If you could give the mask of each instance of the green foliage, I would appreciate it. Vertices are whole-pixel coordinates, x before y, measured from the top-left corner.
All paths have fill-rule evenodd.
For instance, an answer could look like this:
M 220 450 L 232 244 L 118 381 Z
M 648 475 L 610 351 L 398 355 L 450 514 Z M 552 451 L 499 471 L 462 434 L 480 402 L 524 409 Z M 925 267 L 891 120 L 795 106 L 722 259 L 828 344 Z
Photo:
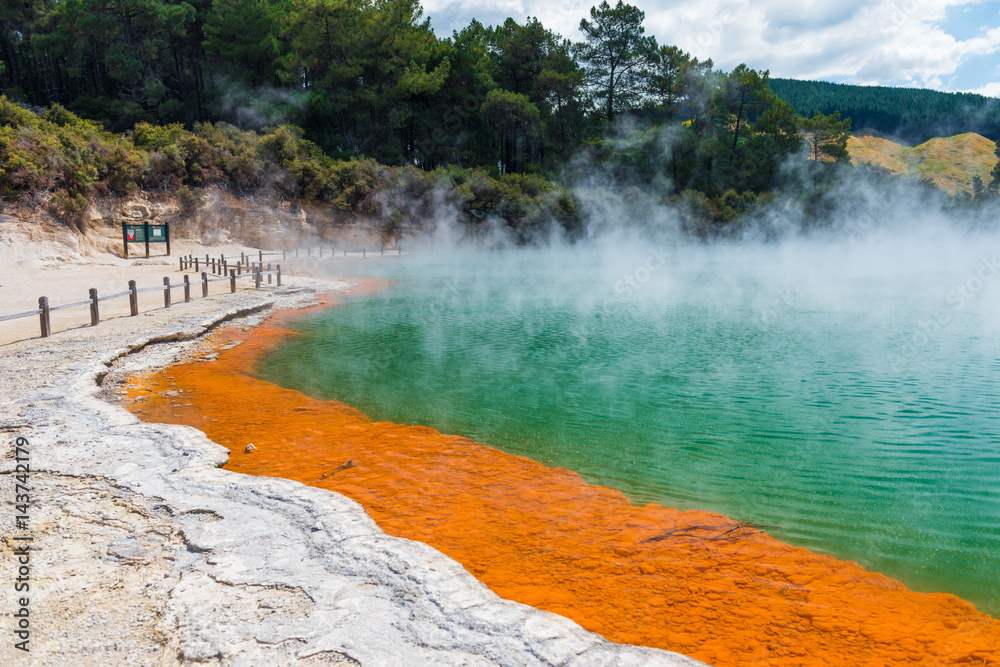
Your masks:
M 138 186 L 128 175 L 131 170 L 142 170 L 142 161 L 129 154 L 129 146 L 117 147 L 113 135 L 102 132 L 96 123 L 79 118 L 57 104 L 39 116 L 21 108 L 4 97 L 0 97 L 0 188 L 6 197 L 45 192 L 52 193 L 52 201 L 62 210 L 81 210 L 87 207 L 87 196 L 95 191 L 123 193 Z
M 136 148 L 154 150 L 159 150 L 176 143 L 181 136 L 186 133 L 182 125 L 174 124 L 159 126 L 143 122 L 136 125 L 132 133 L 132 141 Z
M 712 59 L 702 62 L 675 46 L 664 45 L 653 55 L 649 72 L 646 81 L 647 89 L 652 101 L 662 112 L 667 120 L 675 120 L 681 113 L 686 106 L 689 114 L 692 106 L 698 104 L 704 89 L 702 84 L 713 69 Z
M 589 80 L 596 90 L 596 96 L 601 99 L 606 120 L 610 123 L 618 115 L 637 107 L 644 87 L 647 69 L 656 59 L 657 47 L 655 38 L 644 36 L 645 29 L 642 25 L 645 13 L 634 6 L 626 4 L 620 0 L 613 9 L 606 0 L 602 0 L 601 6 L 591 8 L 590 14 L 591 20 L 581 19 L 580 31 L 584 33 L 585 41 L 576 47 L 577 56 L 585 68 Z
M 998 160 L 991 171 L 991 180 L 987 187 L 990 193 L 994 195 L 1000 194 L 1000 147 L 999 145 L 995 151 L 995 155 L 997 156 Z
M 791 103 L 799 114 L 806 115 L 818 110 L 825 114 L 840 113 L 853 119 L 855 129 L 873 129 L 914 144 L 922 143 L 932 138 L 974 132 L 1000 142 L 1000 104 L 994 99 L 971 93 L 947 93 L 923 89 L 852 85 L 785 79 L 772 79 L 771 86 L 777 95 Z
M 214 0 L 204 22 L 205 51 L 214 56 L 230 75 L 236 74 L 248 86 L 257 86 L 276 83 L 278 58 L 280 53 L 280 44 L 278 37 L 280 26 L 280 6 L 264 0 Z
M 522 26 L 509 17 L 502 25 L 490 30 L 476 30 L 486 47 L 489 78 L 497 88 L 488 95 L 507 92 L 524 96 L 538 111 L 536 140 L 524 142 L 524 154 L 511 161 L 501 154 L 501 169 L 506 172 L 544 163 L 555 167 L 572 154 L 589 128 L 586 116 L 589 106 L 584 93 L 584 71 L 574 58 L 571 43 L 546 28 L 536 19 L 530 17 Z M 491 110 L 496 107 L 487 98 L 480 109 Z
M 88 96 L 80 96 L 67 105 L 68 109 L 77 115 L 97 121 L 106 129 L 113 132 L 124 132 L 134 127 L 137 123 L 144 122 L 148 123 L 153 121 L 153 116 L 139 104 L 133 101 L 101 96 Z
M 279 126 L 261 134 L 223 124 L 197 123 L 191 132 L 178 123 L 160 127 L 140 122 L 129 136 L 106 133 L 95 122 L 82 119 L 60 107 L 53 107 L 38 116 L 0 96 L 0 192 L 7 197 L 46 195 L 52 209 L 68 218 L 88 207 L 90 197 L 102 194 L 126 194 L 141 188 L 175 192 L 183 209 L 190 214 L 197 208 L 202 188 L 216 184 L 244 194 L 272 194 L 285 199 L 319 201 L 344 214 L 386 221 L 391 228 L 405 218 L 412 226 L 424 223 L 443 202 L 461 212 L 501 217 L 522 230 L 533 229 L 554 220 L 569 225 L 577 218 L 573 198 L 539 174 L 489 174 L 485 169 L 451 166 L 425 172 L 412 166 L 387 168 L 369 158 L 333 159 L 304 137 L 302 130 L 293 126 Z
M 319 201 L 346 215 L 366 215 L 399 226 L 432 215 L 435 200 L 474 216 L 503 217 L 521 231 L 557 220 L 569 228 L 580 223 L 573 198 L 547 181 L 573 169 L 575 155 L 585 152 L 619 182 L 634 184 L 662 199 L 700 191 L 706 203 L 691 207 L 722 220 L 750 212 L 747 193 L 759 196 L 783 187 L 781 165 L 800 154 L 805 132 L 814 159 L 845 161 L 848 124 L 834 112 L 850 113 L 856 125 L 900 129 L 981 118 L 988 136 L 1000 135 L 1000 112 L 977 96 L 772 80 L 767 72 L 741 65 L 729 73 L 645 34 L 644 13 L 632 4 L 602 0 L 580 23 L 584 41 L 574 45 L 533 18 L 487 27 L 475 21 L 447 38 L 435 35 L 417 0 L 62 0 L 55 2 L 0 0 L 0 90 L 9 93 L 0 105 L 0 183 L 4 197 L 45 193 L 64 211 L 76 210 L 92 195 L 129 193 L 139 189 L 182 192 L 193 207 L 202 188 L 218 185 L 234 192 Z M 982 190 L 1000 192 L 1000 170 Z M 795 110 L 822 113 L 798 122 Z M 46 109 L 38 116 L 13 102 Z M 825 167 L 807 170 L 819 179 Z
M 489 92 L 481 108 L 481 112 L 486 121 L 498 131 L 499 164 L 501 173 L 512 173 L 518 171 L 518 165 L 523 163 L 525 156 L 532 154 L 531 143 L 538 138 L 540 122 L 539 111 L 526 95 L 503 90 L 494 90 Z
M 811 159 L 816 162 L 827 159 L 837 162 L 850 162 L 850 157 L 847 150 L 847 143 L 850 133 L 852 118 L 841 120 L 839 111 L 829 116 L 825 116 L 816 110 L 811 118 L 800 118 L 800 125 L 805 132 L 810 148 Z

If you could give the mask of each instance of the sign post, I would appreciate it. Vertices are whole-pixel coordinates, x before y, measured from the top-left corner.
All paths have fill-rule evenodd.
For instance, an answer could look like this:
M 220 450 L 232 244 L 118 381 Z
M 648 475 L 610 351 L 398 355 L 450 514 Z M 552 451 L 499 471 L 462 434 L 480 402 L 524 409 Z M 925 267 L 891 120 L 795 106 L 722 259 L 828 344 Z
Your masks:
M 145 257 L 150 258 L 149 243 L 166 243 L 166 256 L 171 255 L 170 246 L 169 226 L 164 223 L 151 223 L 147 221 L 136 222 L 122 221 L 122 227 L 124 250 L 124 255 L 127 259 L 129 253 L 128 249 L 129 243 L 144 243 Z

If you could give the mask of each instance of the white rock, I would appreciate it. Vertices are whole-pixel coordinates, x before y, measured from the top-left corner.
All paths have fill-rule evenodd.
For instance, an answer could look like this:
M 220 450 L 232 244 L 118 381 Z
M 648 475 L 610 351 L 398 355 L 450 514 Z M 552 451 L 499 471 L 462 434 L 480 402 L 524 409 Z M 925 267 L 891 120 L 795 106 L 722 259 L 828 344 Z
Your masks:
M 205 333 L 204 322 L 258 312 L 250 318 L 263 319 L 262 307 L 274 301 L 283 308 L 310 303 L 310 294 L 280 295 L 247 291 L 146 313 L 146 318 L 127 318 L 9 345 L 0 359 L 0 422 L 21 425 L 14 434 L 31 440 L 32 469 L 41 471 L 36 543 L 52 582 L 30 612 L 51 625 L 32 637 L 32 660 L 39 664 L 69 664 L 82 667 L 113 664 L 192 665 L 199 661 L 235 667 L 302 664 L 419 665 L 701 665 L 694 660 L 666 651 L 614 644 L 564 618 L 499 598 L 456 562 L 427 545 L 386 535 L 356 502 L 341 495 L 284 479 L 246 476 L 222 468 L 230 453 L 194 427 L 141 423 L 122 409 L 97 399 L 97 380 L 115 358 L 141 349 L 169 363 L 169 350 Z M 299 283 L 330 292 L 331 284 L 295 276 Z M 131 363 L 131 355 L 112 365 L 111 374 Z M 0 473 L 13 471 L 13 459 L 2 459 Z M 70 529 L 70 540 L 56 531 Z

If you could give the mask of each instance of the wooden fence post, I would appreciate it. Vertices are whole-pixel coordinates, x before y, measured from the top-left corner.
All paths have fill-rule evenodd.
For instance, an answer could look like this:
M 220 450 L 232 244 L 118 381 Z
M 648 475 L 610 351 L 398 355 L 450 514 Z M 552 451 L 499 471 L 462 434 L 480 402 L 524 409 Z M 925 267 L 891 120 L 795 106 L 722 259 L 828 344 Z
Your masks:
M 272 284 L 271 263 L 267 263 L 267 270 L 268 274 L 267 279 L 268 284 Z
M 194 256 L 194 266 L 195 272 L 200 272 L 200 258 L 196 256 L 195 258 Z
M 183 277 L 184 287 L 184 299 L 186 303 L 191 301 L 190 294 L 190 285 L 189 274 L 185 273 Z
M 241 263 L 237 265 L 237 270 L 239 275 L 242 275 L 243 271 L 243 266 L 242 261 Z
M 138 314 L 137 286 L 135 280 L 130 280 L 129 285 L 130 295 L 129 293 L 130 312 L 130 316 L 137 316 Z
M 259 261 L 262 262 L 263 260 L 263 252 L 261 248 L 259 251 Z
M 48 298 L 43 296 L 39 298 L 39 308 L 43 311 L 39 314 L 40 319 L 41 337 L 49 337 L 51 333 L 50 315 L 49 308 Z
M 287 250 L 283 248 L 282 251 L 282 258 L 284 261 L 287 257 Z
M 203 297 L 208 297 L 208 277 L 207 272 L 201 272 L 202 282 L 202 293 Z
M 182 271 L 184 270 L 184 257 L 179 257 L 179 270 Z
M 384 243 L 380 248 L 380 256 L 384 256 Z
M 280 264 L 277 264 L 276 268 L 277 274 L 276 286 L 280 288 L 282 284 L 281 279 L 281 268 Z
M 234 269 L 230 273 L 231 293 L 236 293 L 236 273 Z
M 261 275 L 260 266 L 256 266 L 254 273 L 254 280 L 256 289 L 260 289 L 261 283 Z
M 165 308 L 169 308 L 171 305 L 171 300 L 170 281 L 169 277 L 163 277 L 164 291 L 164 304 Z
M 100 320 L 99 313 L 99 309 L 98 292 L 96 288 L 89 288 L 89 294 L 91 301 L 90 307 L 91 319 L 91 326 L 97 326 Z

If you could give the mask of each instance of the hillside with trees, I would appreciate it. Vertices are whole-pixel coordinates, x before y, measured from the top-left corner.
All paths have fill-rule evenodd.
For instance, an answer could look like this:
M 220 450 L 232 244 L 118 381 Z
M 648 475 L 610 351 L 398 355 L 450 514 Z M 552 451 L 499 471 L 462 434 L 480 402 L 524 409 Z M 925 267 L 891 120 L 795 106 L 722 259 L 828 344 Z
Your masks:
M 872 129 L 914 145 L 936 138 L 974 132 L 994 141 L 1000 140 L 1000 100 L 969 93 L 948 93 L 924 89 L 865 86 L 785 79 L 772 79 L 770 85 L 777 95 L 791 104 L 800 115 L 808 116 L 817 110 L 825 114 L 839 112 L 844 117 L 851 117 L 853 129 Z
M 802 196 L 803 175 L 822 191 L 832 169 L 851 160 L 845 147 L 853 121 L 851 108 L 789 104 L 767 72 L 742 65 L 725 72 L 645 33 L 643 11 L 620 0 L 613 7 L 605 0 L 580 20 L 581 41 L 573 43 L 531 18 L 490 27 L 475 22 L 445 38 L 434 33 L 417 0 L 68 0 L 57 3 L 0 0 L 0 188 L 5 199 L 38 195 L 65 216 L 83 209 L 90 198 L 147 189 L 178 193 L 222 186 L 240 194 L 321 201 L 355 214 L 399 221 L 430 201 L 446 202 L 467 219 L 502 218 L 514 228 L 536 227 L 545 216 L 571 230 L 580 222 L 572 192 L 574 184 L 597 179 L 607 188 L 638 187 L 660 202 L 680 202 L 703 221 L 728 222 L 788 188 Z M 421 206 L 399 203 L 408 187 Z M 790 163 L 801 167 L 789 178 Z
M 236 196 L 268 195 L 286 201 L 317 201 L 345 219 L 363 218 L 375 224 L 385 236 L 391 237 L 401 228 L 412 228 L 433 215 L 433 206 L 449 205 L 479 218 L 490 214 L 504 219 L 514 232 L 528 238 L 538 227 L 555 221 L 571 232 L 579 223 L 574 203 L 567 191 L 534 174 L 492 174 L 455 166 L 427 171 L 412 166 L 386 167 L 369 158 L 332 159 L 292 126 L 279 126 L 262 133 L 240 130 L 228 124 L 196 123 L 191 131 L 178 124 L 159 126 L 139 122 L 127 137 L 105 132 L 95 122 L 79 118 L 57 105 L 38 115 L 0 97 L 0 201 L 45 193 L 44 204 L 50 212 L 67 221 L 77 221 L 95 197 L 127 197 L 138 192 L 175 194 L 183 208 L 196 209 L 204 188 L 219 187 Z

